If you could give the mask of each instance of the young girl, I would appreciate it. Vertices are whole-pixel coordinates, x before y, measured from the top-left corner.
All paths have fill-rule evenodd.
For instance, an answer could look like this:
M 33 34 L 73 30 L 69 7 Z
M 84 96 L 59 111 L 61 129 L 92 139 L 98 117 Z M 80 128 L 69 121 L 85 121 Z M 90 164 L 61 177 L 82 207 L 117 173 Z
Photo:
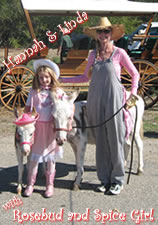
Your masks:
M 53 62 L 47 59 L 40 59 L 35 61 L 33 65 L 34 66 L 35 74 L 32 85 L 32 89 L 31 89 L 26 103 L 25 110 L 26 113 L 31 111 L 33 106 L 35 107 L 39 115 L 39 118 L 36 123 L 36 127 L 35 134 L 34 143 L 32 146 L 32 152 L 29 167 L 28 169 L 27 186 L 25 190 L 24 195 L 28 197 L 32 194 L 34 187 L 33 187 L 35 182 L 38 169 L 38 164 L 44 160 L 47 162 L 46 171 L 46 186 L 45 197 L 50 197 L 53 195 L 54 189 L 55 167 L 55 163 L 56 159 L 62 158 L 62 147 L 59 147 L 56 142 L 55 135 L 53 128 L 53 119 L 51 114 L 52 110 L 53 104 L 50 97 L 50 91 L 54 91 L 60 94 L 65 92 L 60 89 L 60 85 L 58 80 L 60 73 L 58 66 Z

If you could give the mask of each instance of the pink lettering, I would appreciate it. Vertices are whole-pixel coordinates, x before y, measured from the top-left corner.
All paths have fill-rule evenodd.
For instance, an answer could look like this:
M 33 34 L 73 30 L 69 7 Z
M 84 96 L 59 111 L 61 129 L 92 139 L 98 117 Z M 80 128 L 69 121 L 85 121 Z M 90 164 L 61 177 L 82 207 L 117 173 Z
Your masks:
M 83 11 L 82 16 L 86 22 L 88 20 L 88 16 L 86 12 L 84 12 Z
M 106 221 L 112 222 L 121 221 L 126 221 L 126 214 L 124 213 L 119 213 L 112 210 L 108 210 L 110 211 L 107 213 L 101 212 L 101 210 L 97 209 L 95 210 L 94 211 L 94 218 L 96 222 L 104 223 L 104 225 Z
M 12 207 L 9 201 L 7 204 L 6 202 L 6 204 L 2 206 L 6 211 L 12 208 Z
M 97 209 L 95 210 L 94 211 L 95 217 L 94 218 L 96 222 L 99 222 L 101 219 L 101 214 L 100 216 L 101 210 Z
M 90 210 L 91 209 L 87 208 L 85 213 L 82 214 L 82 217 L 83 221 L 89 221 L 90 211 Z
M 64 23 L 70 32 L 75 28 L 77 27 L 77 23 L 73 20 L 69 21 L 71 22 L 67 22 L 65 21 Z
M 34 52 L 32 48 L 28 48 L 27 51 L 25 48 L 24 52 L 28 55 L 26 56 L 30 57 L 34 55 Z
M 29 217 L 28 213 L 23 213 L 22 216 L 23 221 L 29 221 Z
M 46 34 L 49 38 L 49 40 L 48 38 L 49 42 L 54 43 L 57 39 L 57 33 L 56 31 L 53 35 L 51 31 L 47 31 Z
M 25 49 L 24 52 L 25 53 L 20 53 L 20 54 L 14 57 L 14 62 L 13 64 L 12 57 L 10 56 L 8 56 L 8 60 L 6 60 L 10 62 L 9 63 L 5 61 L 3 61 L 3 64 L 9 69 L 9 73 L 11 68 L 24 62 L 27 58 L 28 57 L 30 57 L 37 53 L 37 52 L 46 48 L 47 46 L 41 41 L 38 42 L 36 39 L 33 39 L 34 43 L 32 46 L 32 48 Z M 16 64 L 16 65 L 14 64 L 15 62 Z
M 22 200 L 21 199 L 16 197 L 15 195 L 13 198 L 14 199 L 9 200 L 7 203 L 2 206 L 5 210 L 11 209 L 12 208 L 16 208 L 14 207 L 19 206 L 23 204 Z
M 66 27 L 63 28 L 60 23 L 57 27 L 59 27 L 60 31 L 64 34 L 63 35 L 69 34 L 70 33 L 69 29 L 65 28 Z
M 77 21 L 80 25 L 81 24 L 85 22 L 84 21 L 81 16 L 78 10 L 77 12 L 77 16 L 78 14 Z
M 35 213 L 34 212 L 30 212 L 30 221 L 33 222 L 35 221 Z
M 14 59 L 16 63 L 16 64 L 20 64 L 24 62 L 26 59 L 26 55 L 24 53 L 20 53 L 20 54 L 14 57 Z
M 64 210 L 65 209 L 61 208 L 59 213 L 56 214 L 56 220 L 59 221 L 63 221 Z
M 9 71 L 10 73 L 10 69 L 22 63 L 28 58 L 32 57 L 33 56 L 40 51 L 46 48 L 47 47 L 44 43 L 43 41 L 38 41 L 35 39 L 33 39 L 34 45 L 33 43 L 32 48 L 25 49 L 24 52 L 14 57 L 14 61 L 12 61 L 12 57 L 10 56 L 8 56 L 7 60 L 2 62 L 7 68 Z M 88 20 L 88 16 L 86 12 L 82 12 L 82 14 L 81 15 L 79 11 L 77 11 L 77 17 L 76 21 L 74 20 L 72 20 L 69 22 L 64 21 L 65 28 L 64 26 L 63 28 L 61 24 L 60 24 L 57 26 L 59 29 L 63 34 L 64 35 L 69 34 L 77 27 L 77 23 L 81 24 Z M 47 31 L 46 34 L 48 37 L 49 42 L 54 43 L 57 39 L 57 32 L 52 33 L 51 31 Z M 7 206 L 6 208 L 10 207 L 11 206 Z M 12 204 L 11 202 L 10 204 Z
M 39 42 L 35 39 L 33 39 L 34 43 L 39 47 L 39 50 L 41 50 L 47 47 L 42 41 L 39 41 Z
M 38 48 L 36 44 L 34 44 L 33 43 L 32 48 L 34 51 L 34 55 L 37 51 L 38 53 Z
M 17 221 L 19 223 L 23 223 L 23 220 L 21 218 L 21 211 L 19 210 L 14 210 L 13 213 L 14 211 L 13 218 L 14 218 L 13 221 Z
M 64 26 L 66 27 L 64 27 L 60 24 L 57 26 L 59 29 L 63 34 L 64 35 L 70 34 L 77 26 L 77 23 L 81 24 L 88 20 L 88 16 L 86 12 L 82 12 L 82 13 L 81 15 L 79 11 L 75 12 L 77 13 L 77 17 L 76 21 L 74 20 L 68 21 L 70 22 L 64 21 Z M 46 34 L 49 37 L 53 34 L 52 33 L 51 31 L 47 31 Z M 56 41 L 56 38 L 53 38 L 53 41 L 49 38 L 49 40 L 51 43 L 55 41 Z
M 41 214 L 39 213 L 35 213 L 34 217 L 35 221 L 36 221 L 40 222 L 41 220 Z
M 154 209 L 151 209 L 150 212 L 146 212 L 143 210 L 133 210 L 131 213 L 131 218 L 136 224 L 140 224 L 142 222 L 146 222 L 150 221 L 151 222 L 155 221 L 154 214 Z
M 2 62 L 8 69 L 10 73 L 10 68 L 15 67 L 15 65 L 12 61 L 12 57 L 10 56 L 9 55 L 7 61 L 9 61 L 9 63 L 8 63 L 5 61 Z
M 48 221 L 48 214 L 46 214 L 46 209 L 44 208 L 42 208 L 42 215 L 41 220 L 44 221 Z
M 78 222 L 85 221 L 89 221 L 90 211 L 90 210 L 91 209 L 87 208 L 85 213 L 81 214 L 82 213 L 70 212 L 68 214 L 68 221 L 72 221 L 71 222 L 73 221 Z

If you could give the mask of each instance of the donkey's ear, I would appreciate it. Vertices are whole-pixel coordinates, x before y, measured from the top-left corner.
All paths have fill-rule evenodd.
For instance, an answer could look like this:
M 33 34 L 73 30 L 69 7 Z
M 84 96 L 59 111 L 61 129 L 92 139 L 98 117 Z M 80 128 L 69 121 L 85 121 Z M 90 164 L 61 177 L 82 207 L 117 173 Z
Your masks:
M 32 116 L 36 116 L 37 114 L 36 108 L 34 107 L 33 106 L 32 113 L 31 112 Z
M 74 89 L 76 90 L 72 92 L 68 99 L 70 99 L 68 100 L 72 103 L 75 101 L 79 94 L 80 90 L 78 87 L 77 89 Z
M 16 107 L 14 109 L 14 114 L 17 119 L 18 117 L 18 111 Z
M 19 106 L 18 106 L 14 108 L 14 114 L 16 118 L 20 117 L 23 113 L 24 109 Z
M 54 101 L 58 99 L 57 93 L 54 91 L 50 91 L 50 96 L 53 102 Z

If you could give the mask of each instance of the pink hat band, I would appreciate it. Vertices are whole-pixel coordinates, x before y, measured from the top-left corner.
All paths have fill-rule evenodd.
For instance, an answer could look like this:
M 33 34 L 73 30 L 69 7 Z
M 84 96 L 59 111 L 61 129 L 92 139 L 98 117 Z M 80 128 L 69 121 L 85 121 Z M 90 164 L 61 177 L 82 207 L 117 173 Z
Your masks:
M 38 114 L 34 117 L 33 118 L 31 113 L 23 113 L 21 117 L 16 119 L 14 122 L 16 125 L 20 126 L 35 122 L 39 117 L 39 114 Z

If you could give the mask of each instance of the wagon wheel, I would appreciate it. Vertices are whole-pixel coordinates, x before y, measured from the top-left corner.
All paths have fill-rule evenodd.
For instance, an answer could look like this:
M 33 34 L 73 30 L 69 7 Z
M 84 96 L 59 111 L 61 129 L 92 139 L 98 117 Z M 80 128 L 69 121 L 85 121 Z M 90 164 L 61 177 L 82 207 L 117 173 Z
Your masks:
M 158 69 L 155 65 L 148 61 L 144 60 L 136 60 L 133 62 L 137 69 L 140 75 L 139 85 L 138 90 L 138 94 L 143 98 L 145 105 L 145 109 L 146 109 L 154 105 L 158 100 Z M 128 91 L 131 87 L 131 77 L 128 72 L 123 69 L 121 77 L 122 77 L 122 82 Z
M 14 106 L 19 106 L 24 107 L 26 102 L 27 97 L 30 89 L 32 85 L 32 81 L 34 74 L 32 71 L 25 66 L 21 65 L 23 66 L 18 66 L 9 70 L 4 71 L 4 72 L 1 77 L 0 82 L 0 100 L 3 105 L 10 110 L 12 110 L 16 107 Z

